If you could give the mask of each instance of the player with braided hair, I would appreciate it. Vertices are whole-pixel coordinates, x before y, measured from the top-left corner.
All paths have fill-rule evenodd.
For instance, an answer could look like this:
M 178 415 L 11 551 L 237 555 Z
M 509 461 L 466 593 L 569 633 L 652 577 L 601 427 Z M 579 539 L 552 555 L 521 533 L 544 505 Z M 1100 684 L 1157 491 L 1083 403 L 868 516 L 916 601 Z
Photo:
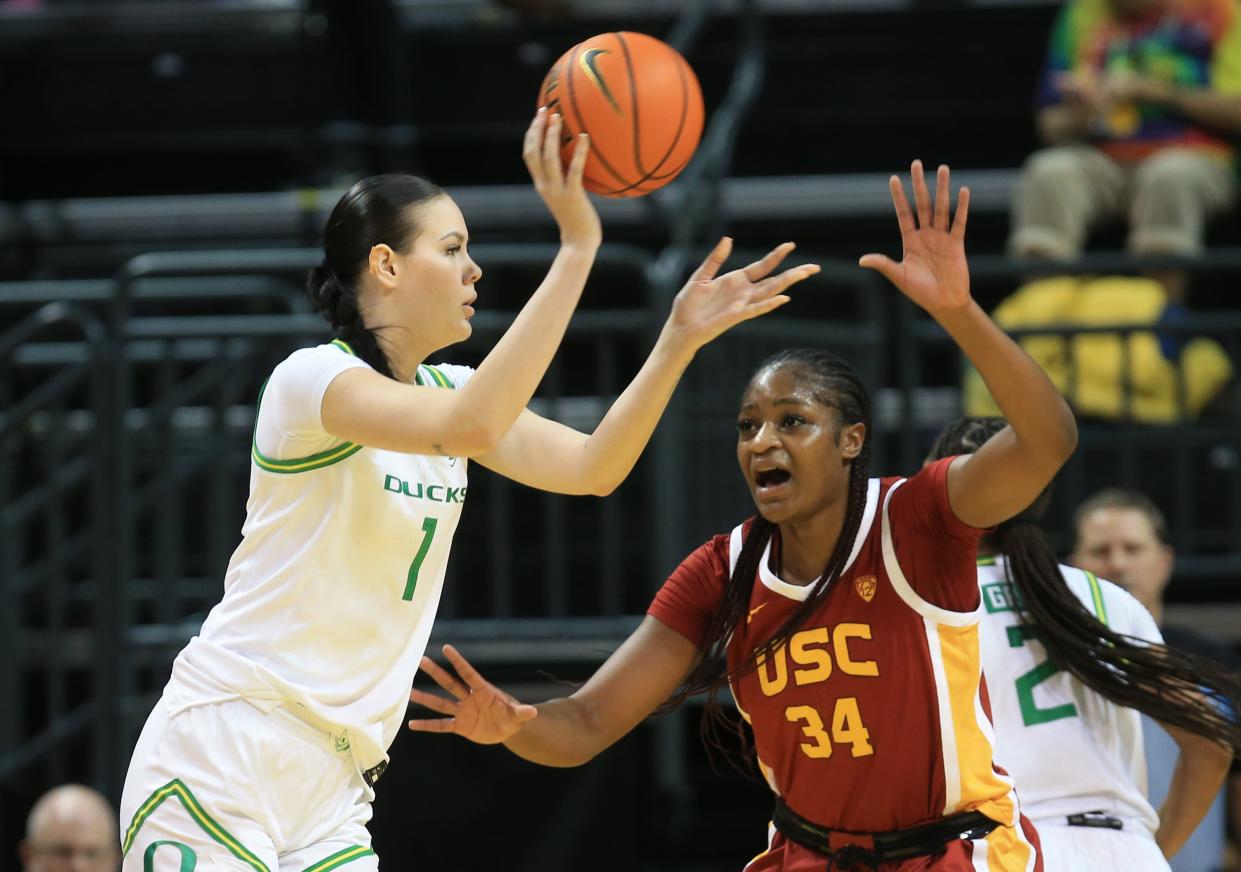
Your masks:
M 487 682 L 454 648 L 444 646 L 456 676 L 426 658 L 422 667 L 451 697 L 413 690 L 411 700 L 449 717 L 410 721 L 411 730 L 456 733 L 478 743 L 504 743 L 514 754 L 547 766 L 574 766 L 588 761 L 662 706 L 706 691 L 708 740 L 717 741 L 725 716 L 716 696 L 727 686 L 752 731 L 758 765 L 777 798 L 767 849 L 747 865 L 748 872 L 842 869 L 1028 872 L 1042 868 L 1033 831 L 1022 818 L 1011 780 L 994 762 L 979 652 L 976 547 L 982 531 L 1018 513 L 1041 492 L 1076 446 L 1076 426 L 1069 408 L 1040 368 L 989 320 L 971 297 L 963 242 L 969 191 L 963 188 L 951 222 L 948 168 L 940 167 L 933 202 L 919 161 L 911 167 L 916 217 L 896 176 L 890 185 L 905 250 L 902 263 L 874 254 L 862 258 L 938 321 L 982 374 L 1012 425 L 973 455 L 942 460 L 907 478 L 872 478 L 869 470 L 870 410 L 865 388 L 843 360 L 824 352 L 790 351 L 762 362 L 743 391 L 737 423 L 737 458 L 759 514 L 701 546 L 686 558 L 658 592 L 643 623 L 578 691 L 536 706 L 523 705 Z
M 1241 677 L 1214 661 L 1165 646 L 1154 619 L 1135 598 L 1118 586 L 1082 570 L 1060 565 L 1038 522 L 1050 499 L 1050 487 L 1026 510 L 987 533 L 981 541 L 978 575 L 984 610 L 982 625 L 983 657 L 1000 755 L 1018 786 L 1024 811 L 1039 829 L 1048 868 L 1106 872 L 1121 869 L 1162 870 L 1206 814 L 1226 774 L 1235 747 L 1241 747 Z M 1160 722 L 1180 746 L 1181 758 L 1169 794 L 1157 816 L 1145 796 L 1146 777 L 1140 712 Z M 936 441 L 926 461 L 974 453 L 1005 428 L 1004 419 L 968 417 L 949 425 Z
M 469 336 L 480 270 L 469 255 L 466 222 L 452 199 L 424 179 L 390 175 L 361 180 L 344 194 L 326 223 L 324 261 L 309 277 L 308 292 L 338 334 L 331 343 L 296 351 L 274 369 L 260 398 L 252 447 L 251 487 L 242 539 L 229 564 L 223 598 L 173 664 L 172 676 L 135 747 L 120 806 L 126 868 L 294 870 L 373 869 L 378 865 L 366 830 L 373 790 L 404 717 L 409 690 L 435 618 L 452 538 L 467 494 L 467 458 L 527 485 L 551 492 L 606 495 L 629 474 L 695 351 L 726 329 L 786 303 L 785 289 L 818 271 L 811 264 L 772 274 L 793 245 L 782 245 L 754 264 L 717 276 L 731 248 L 723 239 L 677 296 L 663 330 L 643 367 L 589 436 L 525 409 L 558 348 L 601 243 L 600 221 L 581 184 L 588 144 L 582 139 L 566 172 L 560 160 L 560 116 L 540 111 L 528 129 L 523 154 L 537 190 L 560 227 L 561 247 L 545 279 L 479 367 L 429 365 L 428 356 Z

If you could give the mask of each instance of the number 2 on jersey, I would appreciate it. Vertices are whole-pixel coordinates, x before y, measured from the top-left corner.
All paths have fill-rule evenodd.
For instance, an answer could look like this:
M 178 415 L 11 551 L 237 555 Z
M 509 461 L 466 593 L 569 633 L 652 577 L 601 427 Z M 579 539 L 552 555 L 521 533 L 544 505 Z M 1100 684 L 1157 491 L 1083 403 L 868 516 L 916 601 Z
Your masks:
M 422 524 L 423 539 L 407 573 L 407 580 L 402 599 L 406 601 L 412 601 L 420 570 L 428 552 L 436 529 L 437 519 L 432 517 L 425 517 Z
M 1045 708 L 1038 706 L 1034 699 L 1034 688 L 1063 670 L 1048 659 L 1018 677 L 1015 683 L 1024 725 L 1032 726 L 1078 715 L 1076 707 L 1072 702 Z M 1033 625 L 1015 625 L 1007 628 L 1007 635 L 1010 647 L 1021 647 L 1025 642 L 1037 638 Z

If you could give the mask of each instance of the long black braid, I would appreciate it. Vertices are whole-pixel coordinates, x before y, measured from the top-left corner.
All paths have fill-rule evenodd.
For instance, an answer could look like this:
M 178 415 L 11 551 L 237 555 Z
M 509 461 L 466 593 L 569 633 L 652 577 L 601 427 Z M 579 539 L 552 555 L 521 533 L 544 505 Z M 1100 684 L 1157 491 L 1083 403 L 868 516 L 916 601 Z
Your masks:
M 1158 721 L 1175 726 L 1233 748 L 1241 747 L 1241 677 L 1215 661 L 1117 633 L 1096 618 L 1066 586 L 1055 554 L 1038 522 L 1050 498 L 1047 490 L 1031 507 L 987 535 L 986 543 L 1005 557 L 1006 579 L 1015 586 L 1017 603 L 1025 620 L 1033 624 L 1050 660 L 1111 702 L 1143 712 Z M 964 418 L 947 427 L 935 443 L 927 460 L 972 453 L 1007 425 L 1002 418 Z
M 798 349 L 781 351 L 765 360 L 751 376 L 751 385 L 762 373 L 792 367 L 798 379 L 812 387 L 816 401 L 837 411 L 839 427 L 862 423 L 866 431 L 860 452 L 850 463 L 847 510 L 839 537 L 822 575 L 814 584 L 809 596 L 785 621 L 771 637 L 755 647 L 739 672 L 729 674 L 726 654 L 735 628 L 741 626 L 746 616 L 759 563 L 776 526 L 757 515 L 752 519 L 733 573 L 710 620 L 702 646 L 703 656 L 678 691 L 661 707 L 661 711 L 672 709 L 697 693 L 708 694 L 700 729 L 705 746 L 720 752 L 736 766 L 738 759 L 750 760 L 750 738 L 739 718 L 732 717 L 720 703 L 719 693 L 729 682 L 757 669 L 758 662 L 785 643 L 821 605 L 848 558 L 865 510 L 869 477 L 871 417 L 869 395 L 852 367 L 839 356 L 819 350 Z M 734 734 L 737 740 L 726 740 L 725 734 Z
M 399 174 L 387 174 L 362 179 L 347 190 L 334 207 L 325 226 L 323 263 L 310 271 L 306 286 L 307 294 L 315 307 L 331 325 L 337 336 L 350 345 L 358 357 L 386 376 L 393 377 L 389 362 L 380 344 L 382 326 L 366 327 L 358 303 L 358 281 L 368 266 L 371 249 L 378 244 L 386 244 L 398 253 L 405 253 L 417 235 L 419 207 L 445 194 L 438 186 L 421 177 Z

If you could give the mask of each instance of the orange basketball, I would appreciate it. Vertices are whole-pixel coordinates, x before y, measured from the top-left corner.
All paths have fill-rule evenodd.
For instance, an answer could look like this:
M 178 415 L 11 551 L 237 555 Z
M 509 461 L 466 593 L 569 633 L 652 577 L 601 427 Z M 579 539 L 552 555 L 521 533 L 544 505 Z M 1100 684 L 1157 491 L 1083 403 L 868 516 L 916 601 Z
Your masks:
M 699 142 L 704 121 L 704 109 L 699 83 L 691 67 L 675 49 L 655 37 L 635 32 L 615 32 L 596 35 L 571 48 L 551 68 L 540 89 L 538 105 L 560 113 L 564 119 L 562 153 L 566 167 L 573 151 L 575 135 L 584 131 L 590 135 L 590 151 L 584 172 L 584 186 L 591 192 L 611 197 L 638 197 L 662 187 L 677 176 L 689 162 Z

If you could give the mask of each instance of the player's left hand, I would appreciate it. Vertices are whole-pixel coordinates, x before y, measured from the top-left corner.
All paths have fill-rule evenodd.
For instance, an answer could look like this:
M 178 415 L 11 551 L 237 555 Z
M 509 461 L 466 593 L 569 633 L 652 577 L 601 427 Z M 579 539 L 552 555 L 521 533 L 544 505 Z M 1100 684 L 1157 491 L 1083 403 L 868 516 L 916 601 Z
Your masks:
M 762 258 L 742 268 L 717 277 L 718 271 L 729 257 L 734 242 L 724 236 L 675 297 L 665 330 L 687 345 L 690 351 L 695 351 L 737 324 L 772 311 L 791 300 L 784 292 L 792 285 L 820 272 L 817 264 L 806 264 L 788 269 L 776 275 L 771 274 L 795 247 L 794 243 L 788 242 L 776 247 Z
M 909 298 L 932 315 L 961 309 L 971 303 L 968 267 L 963 246 L 969 204 L 969 188 L 960 188 L 955 217 L 950 219 L 950 180 L 948 166 L 942 165 L 938 168 L 934 206 L 926 182 L 921 161 L 915 160 L 910 169 L 918 220 L 911 210 L 899 177 L 894 174 L 889 181 L 903 244 L 903 260 L 898 264 L 882 254 L 868 254 L 859 259 L 859 266 L 880 272 Z
M 497 744 L 511 737 L 539 713 L 534 706 L 523 704 L 490 683 L 451 645 L 443 645 L 443 652 L 454 668 L 460 680 L 424 655 L 420 669 L 451 695 L 451 699 L 411 688 L 410 701 L 449 717 L 409 720 L 409 730 L 438 733 L 455 733 L 478 744 Z

